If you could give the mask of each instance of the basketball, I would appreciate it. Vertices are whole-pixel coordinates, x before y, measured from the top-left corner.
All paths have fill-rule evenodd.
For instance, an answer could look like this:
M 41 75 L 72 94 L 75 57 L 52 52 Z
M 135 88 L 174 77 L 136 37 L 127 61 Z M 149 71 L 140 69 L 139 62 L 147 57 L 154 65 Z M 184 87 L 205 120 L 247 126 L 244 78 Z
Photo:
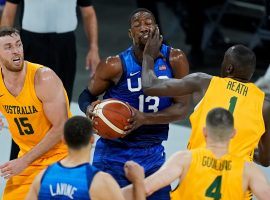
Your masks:
M 97 134 L 106 139 L 112 139 L 121 138 L 125 136 L 124 129 L 125 126 L 129 125 L 128 121 L 126 120 L 129 119 L 132 115 L 132 110 L 129 105 L 121 101 L 114 99 L 106 99 L 100 103 L 95 106 L 93 112 L 95 115 L 92 119 L 93 123 L 93 127 L 96 131 Z

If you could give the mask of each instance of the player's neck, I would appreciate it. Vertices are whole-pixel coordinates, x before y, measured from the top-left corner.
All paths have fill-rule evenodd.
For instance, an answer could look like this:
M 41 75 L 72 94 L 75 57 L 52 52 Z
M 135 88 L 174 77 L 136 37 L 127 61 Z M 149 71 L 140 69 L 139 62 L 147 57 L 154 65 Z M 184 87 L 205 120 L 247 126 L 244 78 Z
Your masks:
M 18 86 L 19 85 L 23 85 L 25 80 L 25 78 L 27 67 L 24 62 L 24 66 L 22 70 L 18 72 L 14 72 L 10 71 L 4 67 L 1 66 L 1 68 L 2 74 L 1 74 L 5 83 L 10 83 Z
M 206 146 L 206 148 L 210 150 L 217 158 L 219 158 L 226 154 L 228 154 L 228 152 L 229 144 L 227 143 L 222 142 L 221 144 L 221 142 L 219 143 L 215 142 L 211 143 L 213 142 L 208 142 Z
M 91 149 L 89 148 L 82 148 L 84 149 L 76 150 L 69 150 L 69 153 L 67 157 L 60 161 L 63 166 L 70 167 L 74 167 L 84 163 L 89 163 L 90 161 L 90 155 Z
M 134 45 L 132 49 L 133 49 L 134 55 L 139 62 L 142 63 L 143 57 L 143 53 L 144 47 L 138 46 L 139 45 Z

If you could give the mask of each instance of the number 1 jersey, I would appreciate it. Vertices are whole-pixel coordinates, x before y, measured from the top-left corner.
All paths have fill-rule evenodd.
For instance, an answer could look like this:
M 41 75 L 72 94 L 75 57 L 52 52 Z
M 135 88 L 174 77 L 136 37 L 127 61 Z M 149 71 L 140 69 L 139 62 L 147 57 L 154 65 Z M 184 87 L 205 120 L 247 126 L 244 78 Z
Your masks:
M 203 98 L 199 104 L 195 107 L 194 111 L 190 117 L 192 131 L 188 146 L 189 149 L 192 149 L 205 146 L 205 140 L 202 131 L 206 123 L 206 117 L 209 111 L 214 108 L 219 107 L 227 109 L 233 114 L 236 134 L 232 140 L 231 140 L 229 149 L 231 153 L 238 156 L 247 158 L 252 160 L 254 150 L 258 144 L 260 138 L 265 131 L 263 116 L 262 112 L 264 100 L 264 93 L 252 83 L 243 83 L 230 78 L 213 77 Z
M 40 142 L 45 136 L 48 131 L 52 126 L 46 116 L 44 112 L 42 103 L 36 95 L 35 90 L 34 80 L 35 74 L 38 69 L 43 66 L 29 62 L 25 62 L 26 72 L 25 81 L 22 89 L 18 96 L 14 96 L 9 92 L 5 86 L 2 76 L 0 76 L 0 112 L 4 115 L 8 122 L 9 129 L 12 135 L 12 137 L 20 149 L 19 157 L 23 155 L 30 150 Z M 62 143 L 58 143 L 48 152 L 41 157 L 49 157 L 58 153 L 62 153 L 67 152 L 66 146 Z

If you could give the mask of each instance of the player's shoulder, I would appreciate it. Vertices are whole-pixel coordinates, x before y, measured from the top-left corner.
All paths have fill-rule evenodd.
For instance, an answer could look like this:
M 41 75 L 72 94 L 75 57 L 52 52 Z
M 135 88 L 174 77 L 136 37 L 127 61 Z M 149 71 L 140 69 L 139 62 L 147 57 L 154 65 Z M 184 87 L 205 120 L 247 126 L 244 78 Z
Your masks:
M 186 56 L 183 50 L 179 49 L 180 48 L 175 48 L 171 47 L 170 50 L 170 55 L 173 56 L 183 56 L 181 57 Z
M 43 82 L 43 81 L 47 82 L 52 80 L 53 79 L 58 79 L 58 77 L 55 72 L 51 69 L 47 67 L 41 67 L 37 69 L 35 76 L 35 80 L 39 82 Z
M 119 56 L 110 56 L 106 58 L 101 60 L 97 67 L 96 74 L 98 76 L 108 78 L 112 78 L 120 76 L 122 73 L 122 65 L 121 60 Z

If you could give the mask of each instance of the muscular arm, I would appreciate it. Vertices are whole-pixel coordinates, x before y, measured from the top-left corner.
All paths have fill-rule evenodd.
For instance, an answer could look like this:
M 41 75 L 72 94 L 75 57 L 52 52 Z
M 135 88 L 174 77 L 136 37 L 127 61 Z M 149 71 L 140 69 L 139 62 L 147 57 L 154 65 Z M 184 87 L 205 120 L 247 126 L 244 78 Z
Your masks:
M 28 164 L 32 162 L 44 154 L 61 141 L 63 129 L 64 124 L 68 118 L 68 112 L 67 108 L 68 108 L 64 92 L 64 88 L 61 81 L 53 71 L 48 68 L 41 68 L 36 72 L 35 79 L 35 88 L 37 97 L 42 101 L 43 107 L 45 115 L 52 125 L 46 135 L 32 150 L 27 153 L 22 157 Z
M 267 96 L 263 107 L 263 114 L 265 125 L 265 132 L 262 136 L 259 142 L 258 149 L 258 156 L 256 160 L 258 163 L 266 167 L 270 166 L 270 101 L 269 96 Z
M 18 5 L 18 4 L 11 3 L 7 1 L 4 7 L 4 8 L 1 19 L 1 26 L 13 26 L 14 24 L 14 22 L 15 18 Z
M 145 179 L 144 184 L 145 186 L 146 196 L 149 196 L 156 191 L 170 184 L 175 180 L 183 176 L 186 172 L 189 167 L 191 160 L 191 153 L 188 151 L 180 151 L 173 154 L 158 171 L 153 174 Z M 132 193 L 133 185 L 129 185 L 121 189 L 126 199 L 133 199 L 131 195 Z
M 265 200 L 269 199 L 270 193 L 270 186 L 266 179 L 264 175 L 259 169 L 260 168 L 256 167 L 254 163 L 247 163 L 245 164 L 244 173 L 244 184 L 248 185 L 243 187 L 245 187 L 244 190 L 248 189 L 247 188 L 247 187 L 251 189 L 252 193 L 260 200 Z
M 27 196 L 26 199 L 27 200 L 38 200 L 38 195 L 40 188 L 41 179 L 45 171 L 46 170 L 44 170 L 40 172 L 35 178 L 31 186 Z
M 144 55 L 143 58 L 142 82 L 143 89 L 145 94 L 152 96 L 182 96 L 194 93 L 195 92 L 205 92 L 211 80 L 212 76 L 202 73 L 193 73 L 188 75 L 181 79 L 158 79 L 154 73 L 153 70 L 154 63 L 154 59 L 150 56 L 148 55 Z

